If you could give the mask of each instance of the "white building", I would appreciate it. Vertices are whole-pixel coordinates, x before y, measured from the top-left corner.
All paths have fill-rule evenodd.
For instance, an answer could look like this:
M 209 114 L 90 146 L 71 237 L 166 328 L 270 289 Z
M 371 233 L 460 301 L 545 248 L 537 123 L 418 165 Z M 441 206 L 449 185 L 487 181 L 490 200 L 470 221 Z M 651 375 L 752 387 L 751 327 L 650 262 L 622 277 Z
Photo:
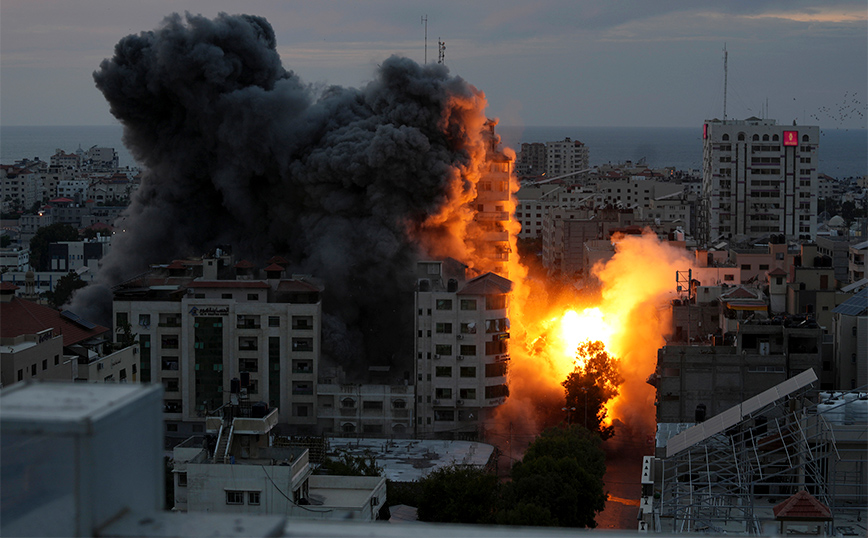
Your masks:
M 510 281 L 491 272 L 466 281 L 463 274 L 464 266 L 452 260 L 419 262 L 416 297 L 416 435 L 422 438 L 433 435 L 478 434 L 497 406 L 504 403 L 509 393 L 507 384 L 509 325 L 507 314 L 508 300 L 512 285 Z
M 708 120 L 704 126 L 703 175 L 703 189 L 700 220 L 701 226 L 700 239 L 707 244 L 730 238 L 739 241 L 772 234 L 783 234 L 790 239 L 813 239 L 816 234 L 816 223 L 818 182 L 817 161 L 819 138 L 819 126 L 782 126 L 771 120 L 752 117 L 742 121 Z
M 29 270 L 29 249 L 18 246 L 10 246 L 12 247 L 0 248 L 0 267 L 6 271 L 17 271 L 21 272 Z
M 848 253 L 848 274 L 850 283 L 854 283 L 863 279 L 868 275 L 866 272 L 866 265 L 868 265 L 868 240 L 849 246 Z
M 563 141 L 546 142 L 546 175 L 549 177 L 555 177 L 579 171 L 589 169 L 589 154 L 587 146 L 578 140 L 574 141 L 566 137 Z
M 413 411 L 416 391 L 414 385 L 340 384 L 317 383 L 317 429 L 324 434 L 350 434 L 372 436 L 406 437 L 411 435 L 414 430 Z
M 208 417 L 206 431 L 216 436 L 216 443 L 212 448 L 202 436 L 191 437 L 173 449 L 174 469 L 174 509 L 184 512 L 217 512 L 241 514 L 279 514 L 292 518 L 373 521 L 378 519 L 380 510 L 386 503 L 386 478 L 379 476 L 328 476 L 312 474 L 308 449 L 302 448 L 272 446 L 269 442 L 272 429 L 278 423 L 277 409 L 272 409 L 263 416 L 249 415 L 237 416 L 240 407 L 231 406 L 225 418 Z
M 251 399 L 264 401 L 271 407 L 286 410 L 284 421 L 312 434 L 316 422 L 316 383 L 321 335 L 321 289 L 306 277 L 282 278 L 283 267 L 273 264 L 266 268 L 266 279 L 254 279 L 252 265 L 243 261 L 229 267 L 227 255 L 186 262 L 176 261 L 116 289 L 113 304 L 116 334 L 126 324 L 130 324 L 139 341 L 142 382 L 161 382 L 164 387 L 164 413 L 168 435 L 186 438 L 195 433 L 201 433 L 205 414 L 228 403 L 231 379 L 238 378 L 247 381 L 246 389 Z M 218 270 L 234 274 L 234 279 L 218 279 Z

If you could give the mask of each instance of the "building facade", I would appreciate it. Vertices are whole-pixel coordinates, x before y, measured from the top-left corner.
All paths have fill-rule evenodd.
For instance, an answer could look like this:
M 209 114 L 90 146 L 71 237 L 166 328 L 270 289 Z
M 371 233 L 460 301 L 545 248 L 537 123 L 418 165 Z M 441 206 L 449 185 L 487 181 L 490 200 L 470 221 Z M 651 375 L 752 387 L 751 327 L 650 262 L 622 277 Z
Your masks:
M 771 120 L 752 117 L 745 120 L 730 121 L 710 120 L 705 123 L 703 135 L 703 183 L 700 225 L 700 240 L 708 245 L 723 239 L 745 240 L 771 234 L 783 234 L 789 239 L 813 239 L 816 234 L 817 195 L 818 185 L 817 161 L 819 142 L 819 126 L 782 126 Z
M 508 300 L 512 285 L 510 281 L 493 273 L 488 273 L 467 281 L 456 271 L 450 271 L 443 261 L 420 262 L 415 296 L 416 314 L 416 435 L 422 438 L 430 436 L 477 436 L 496 407 L 505 402 L 509 392 L 507 384 L 509 325 L 507 314 Z

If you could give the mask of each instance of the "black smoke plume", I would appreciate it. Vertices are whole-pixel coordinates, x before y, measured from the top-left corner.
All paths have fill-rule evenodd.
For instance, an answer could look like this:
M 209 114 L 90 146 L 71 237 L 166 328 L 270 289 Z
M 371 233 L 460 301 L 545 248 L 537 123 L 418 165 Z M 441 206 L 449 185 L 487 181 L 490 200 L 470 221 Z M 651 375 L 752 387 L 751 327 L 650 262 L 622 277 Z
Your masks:
M 110 105 L 111 113 L 124 125 L 124 142 L 145 170 L 141 185 L 130 206 L 123 233 L 117 233 L 96 282 L 76 295 L 73 308 L 103 322 L 110 322 L 111 286 L 145 270 L 148 263 L 164 263 L 178 257 L 203 254 L 216 244 L 232 244 L 236 255 L 260 262 L 277 253 L 291 261 L 293 271 L 311 274 L 325 282 L 325 344 L 333 358 L 343 365 L 391 364 L 396 370 L 409 369 L 413 320 L 412 291 L 415 260 L 424 255 L 413 236 L 428 216 L 474 191 L 473 158 L 480 150 L 485 101 L 482 93 L 440 65 L 420 65 L 406 58 L 392 57 L 382 63 L 371 82 L 361 88 L 313 87 L 282 66 L 272 26 L 262 17 L 220 15 L 213 20 L 200 16 L 173 14 L 158 29 L 123 38 L 93 76 Z

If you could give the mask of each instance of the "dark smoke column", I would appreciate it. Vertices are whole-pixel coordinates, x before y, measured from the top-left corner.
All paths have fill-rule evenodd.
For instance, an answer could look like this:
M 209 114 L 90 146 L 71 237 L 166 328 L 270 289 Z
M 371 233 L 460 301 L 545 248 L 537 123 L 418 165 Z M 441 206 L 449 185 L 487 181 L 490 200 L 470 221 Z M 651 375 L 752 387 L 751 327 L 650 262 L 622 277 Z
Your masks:
M 412 316 L 412 272 L 420 251 L 419 242 L 408 238 L 428 216 L 475 193 L 475 159 L 485 151 L 480 132 L 485 120 L 483 94 L 439 65 L 421 66 L 406 58 L 392 57 L 382 63 L 374 80 L 362 89 L 331 87 L 317 93 L 281 64 L 272 27 L 262 17 L 220 15 L 215 19 L 173 14 L 157 30 L 124 37 L 93 77 L 108 101 L 113 115 L 124 125 L 124 142 L 147 171 L 128 211 L 124 233 L 117 234 L 96 283 L 78 293 L 72 308 L 109 324 L 111 286 L 146 269 L 148 263 L 164 262 L 177 257 L 202 254 L 216 244 L 232 244 L 237 255 L 261 261 L 279 252 L 292 262 L 294 272 L 311 273 L 325 281 L 326 343 L 333 358 L 348 367 L 387 364 L 408 370 L 398 359 L 411 358 Z

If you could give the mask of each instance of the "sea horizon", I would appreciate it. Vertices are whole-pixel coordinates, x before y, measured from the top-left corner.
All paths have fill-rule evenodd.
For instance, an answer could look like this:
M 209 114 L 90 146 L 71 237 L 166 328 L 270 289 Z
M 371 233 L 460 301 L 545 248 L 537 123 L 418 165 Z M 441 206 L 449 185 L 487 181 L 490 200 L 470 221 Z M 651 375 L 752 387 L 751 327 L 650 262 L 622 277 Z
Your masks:
M 679 170 L 700 170 L 702 157 L 701 123 L 688 127 L 672 127 L 560 126 L 499 124 L 496 129 L 503 146 L 511 148 L 517 153 L 524 142 L 550 142 L 569 138 L 583 142 L 588 146 L 590 165 L 597 166 L 608 163 L 637 162 L 644 158 L 646 165 L 653 168 L 674 167 Z M 113 147 L 118 151 L 120 166 L 140 167 L 122 141 L 123 128 L 121 124 L 103 125 L 66 125 L 46 126 L 0 125 L 0 163 L 9 165 L 22 158 L 47 160 L 59 149 L 69 152 L 94 146 Z M 818 172 L 837 178 L 859 177 L 868 174 L 868 129 L 821 129 Z

